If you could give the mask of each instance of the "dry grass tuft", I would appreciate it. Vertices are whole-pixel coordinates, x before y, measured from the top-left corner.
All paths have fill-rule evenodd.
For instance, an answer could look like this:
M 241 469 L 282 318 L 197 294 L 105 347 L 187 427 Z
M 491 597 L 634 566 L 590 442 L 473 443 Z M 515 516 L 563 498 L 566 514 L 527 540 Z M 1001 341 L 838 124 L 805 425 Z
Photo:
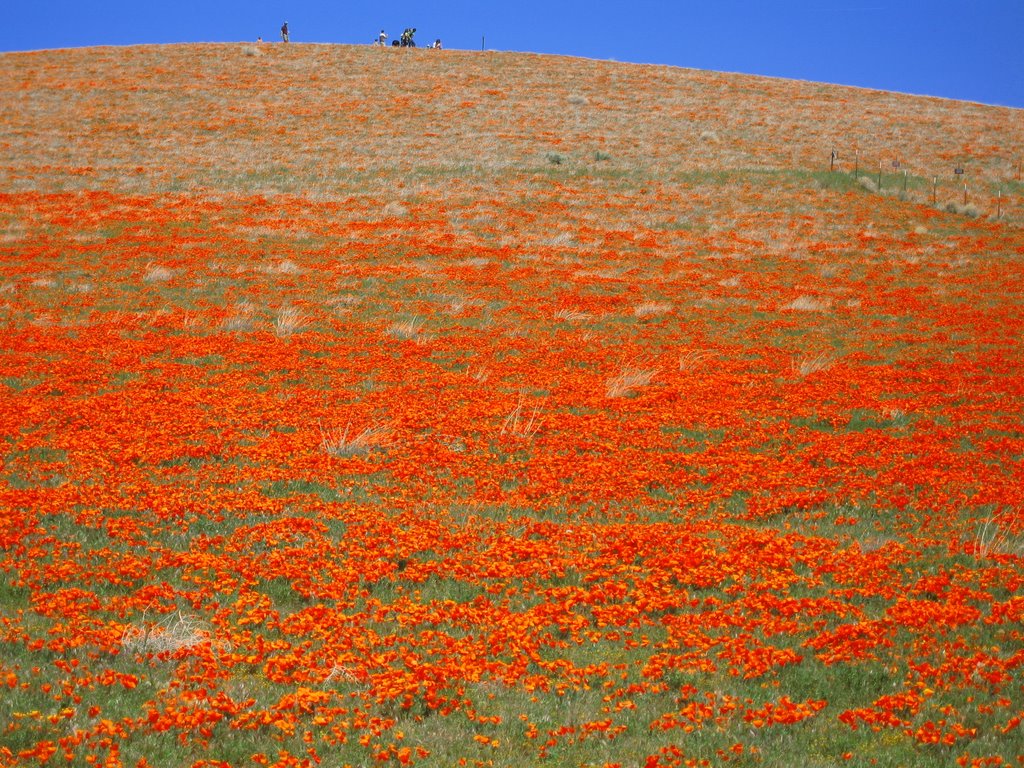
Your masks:
M 525 405 L 524 395 L 520 393 L 516 405 L 505 418 L 500 431 L 500 435 L 521 439 L 530 439 L 535 435 L 541 425 L 540 418 L 540 405 L 535 405 L 527 411 Z
M 389 334 L 403 340 L 417 340 L 425 322 L 422 318 L 412 318 L 408 320 L 397 322 L 391 325 L 389 329 Z
M 383 215 L 387 218 L 402 218 L 408 216 L 410 211 L 406 206 L 401 203 L 396 201 L 393 201 L 384 206 L 383 211 Z
M 147 283 L 159 283 L 169 281 L 173 276 L 173 271 L 168 268 L 158 265 L 152 263 L 148 263 L 143 279 Z
M 627 367 L 614 377 L 606 382 L 606 397 L 611 398 L 627 397 L 633 395 L 636 389 L 650 385 L 657 374 L 659 369 L 642 369 Z
M 288 306 L 280 309 L 274 323 L 274 333 L 280 338 L 284 339 L 289 338 L 292 334 L 308 324 L 309 319 L 301 313 L 298 309 Z
M 973 542 L 973 551 L 976 558 L 983 559 L 998 555 L 1005 555 L 1024 556 L 1024 540 L 1012 533 L 1009 525 L 1008 514 L 998 514 L 985 519 L 980 525 Z
M 635 317 L 642 318 L 666 314 L 672 311 L 673 305 L 667 302 L 661 302 L 650 301 L 642 303 L 634 308 L 633 313 Z
M 591 315 L 589 313 L 568 308 L 559 309 L 555 314 L 555 319 L 567 322 L 585 321 L 590 319 Z
M 686 350 L 680 354 L 679 361 L 679 371 L 691 370 L 695 370 L 714 357 L 715 353 L 709 350 Z
M 386 422 L 377 421 L 357 432 L 352 430 L 351 422 L 347 423 L 343 430 L 326 428 L 320 423 L 321 448 L 330 455 L 338 457 L 348 457 L 366 454 L 375 449 L 382 449 L 391 444 L 394 432 L 394 428 Z
M 215 639 L 208 624 L 200 620 L 178 612 L 151 626 L 129 626 L 122 633 L 121 646 L 128 651 L 158 654 L 179 652 L 209 643 L 219 650 L 230 650 L 230 644 L 223 640 Z
M 805 355 L 799 358 L 794 358 L 791 366 L 794 374 L 802 378 L 831 368 L 837 360 L 836 356 L 827 352 L 821 352 L 812 356 Z
M 237 332 L 252 330 L 255 312 L 255 308 L 250 302 L 240 302 L 234 309 L 222 322 L 222 325 L 225 330 Z
M 801 295 L 783 307 L 782 310 L 804 311 L 808 312 L 819 311 L 826 311 L 832 306 L 829 300 L 820 299 L 806 295 Z

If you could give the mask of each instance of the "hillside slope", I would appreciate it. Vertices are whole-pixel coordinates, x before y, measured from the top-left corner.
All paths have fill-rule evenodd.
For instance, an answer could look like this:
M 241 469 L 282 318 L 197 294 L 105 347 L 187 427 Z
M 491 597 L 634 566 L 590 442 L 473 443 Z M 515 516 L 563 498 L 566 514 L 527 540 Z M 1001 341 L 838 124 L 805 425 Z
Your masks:
M 564 154 L 573 168 L 593 166 L 593 152 L 610 154 L 612 170 L 666 181 L 682 174 L 745 168 L 817 170 L 828 167 L 831 150 L 840 152 L 840 168 L 851 171 L 856 150 L 867 173 L 898 160 L 914 176 L 951 182 L 954 166 L 966 167 L 973 191 L 987 200 L 998 184 L 1014 178 L 1024 137 L 1024 119 L 1017 110 L 810 83 L 680 69 L 507 53 L 413 51 L 342 46 L 187 45 L 6 54 L 0 60 L 5 117 L 3 187 L 134 189 L 162 191 L 181 183 L 231 191 L 296 191 L 311 195 L 337 194 L 362 175 L 388 179 L 413 173 L 413 178 L 524 173 L 544 166 L 548 152 Z
M 294 45 L 207 45 L 59 51 L 0 55 L 0 678 L 0 762 L 129 765 L 645 765 L 1003 765 L 1022 755 L 1024 635 L 1023 207 L 1016 155 L 1024 132 L 1021 111 L 736 75 L 515 54 Z

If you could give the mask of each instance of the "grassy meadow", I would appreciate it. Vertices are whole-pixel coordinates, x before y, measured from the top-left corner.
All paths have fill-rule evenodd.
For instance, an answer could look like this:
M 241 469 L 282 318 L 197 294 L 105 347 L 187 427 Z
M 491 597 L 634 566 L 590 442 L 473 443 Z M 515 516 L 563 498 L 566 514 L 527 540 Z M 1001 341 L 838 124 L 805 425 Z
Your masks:
M 1024 114 L 1019 110 L 752 76 L 521 54 L 317 45 L 206 44 L 0 54 L 0 766 L 633 766 L 1007 766 L 1024 764 L 1024 184 Z

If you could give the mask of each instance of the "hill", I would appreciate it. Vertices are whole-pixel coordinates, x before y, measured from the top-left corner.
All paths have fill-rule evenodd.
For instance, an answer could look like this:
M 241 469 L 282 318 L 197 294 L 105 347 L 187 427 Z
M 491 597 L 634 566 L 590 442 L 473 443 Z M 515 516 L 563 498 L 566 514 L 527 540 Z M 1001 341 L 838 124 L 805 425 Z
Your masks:
M 55 51 L 0 55 L 0 437 L 0 684 L 0 763 L 25 766 L 49 759 L 131 765 L 670 765 L 1001 764 L 1023 753 L 1022 631 L 1022 267 L 1021 111 L 769 78 L 517 54 L 294 45 L 207 45 Z

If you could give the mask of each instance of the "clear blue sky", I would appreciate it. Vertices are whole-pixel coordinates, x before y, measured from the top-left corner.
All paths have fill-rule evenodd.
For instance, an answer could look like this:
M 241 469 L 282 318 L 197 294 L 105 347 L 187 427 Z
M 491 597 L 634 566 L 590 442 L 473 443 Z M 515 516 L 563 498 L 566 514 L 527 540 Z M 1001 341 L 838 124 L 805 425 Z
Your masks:
M 281 22 L 289 21 L 293 42 L 369 43 L 382 26 L 392 38 L 408 26 L 417 28 L 420 45 L 441 37 L 446 47 L 479 50 L 484 37 L 487 48 L 549 53 L 794 78 L 930 95 L 1024 108 L 1024 0 L 704 0 L 609 0 L 509 0 L 503 3 L 486 0 L 395 0 L 391 2 L 356 0 L 119 0 L 16 0 L 6 5 L 0 36 L 0 51 L 104 45 L 213 41 L 278 40 Z

